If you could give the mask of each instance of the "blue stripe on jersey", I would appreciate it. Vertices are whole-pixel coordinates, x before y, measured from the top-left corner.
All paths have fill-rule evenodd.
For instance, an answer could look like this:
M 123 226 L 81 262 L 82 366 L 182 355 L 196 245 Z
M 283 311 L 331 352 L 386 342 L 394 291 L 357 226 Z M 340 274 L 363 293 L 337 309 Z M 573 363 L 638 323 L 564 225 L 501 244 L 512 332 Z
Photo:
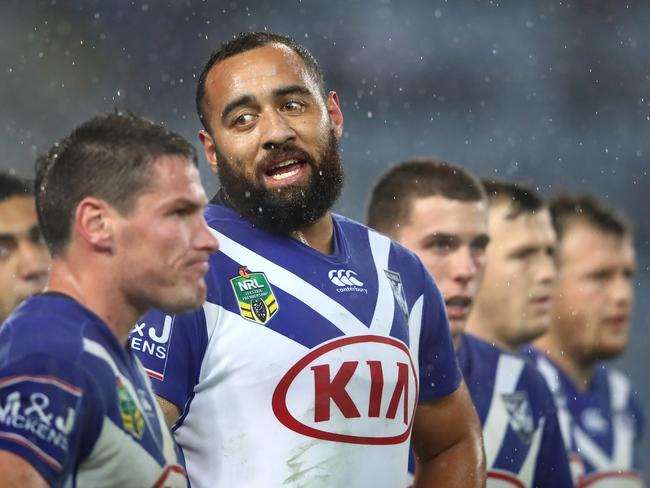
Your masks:
M 502 424 L 505 430 L 494 434 L 502 435 L 500 445 L 495 447 L 489 433 L 484 431 L 487 454 L 494 461 L 487 468 L 519 474 L 533 444 L 532 435 L 544 421 L 539 451 L 536 458 L 532 487 L 571 487 L 572 483 L 566 454 L 551 395 L 542 378 L 532 365 L 523 358 L 509 354 L 470 334 L 464 334 L 457 352 L 459 363 L 482 425 L 486 428 L 486 421 L 494 409 L 501 409 L 505 406 L 507 421 Z M 521 374 L 510 391 L 495 394 L 494 389 L 499 380 L 497 376 L 499 362 L 502 357 L 509 358 L 514 362 L 522 361 Z M 504 370 L 503 374 L 510 374 L 509 370 Z M 501 425 L 497 421 L 491 425 Z
M 210 270 L 206 276 L 208 291 L 206 305 L 201 312 L 175 315 L 174 323 L 182 323 L 182 327 L 174 328 L 167 347 L 171 363 L 135 347 L 145 367 L 154 372 L 154 387 L 159 394 L 182 409 L 192 394 L 205 353 L 206 328 L 205 309 L 213 304 L 215 315 L 224 311 L 244 317 L 230 279 L 238 277 L 240 267 L 246 266 L 249 273 L 264 272 L 278 305 L 278 312 L 263 324 L 250 322 L 250 327 L 265 327 L 311 349 L 329 340 L 350 333 L 374 332 L 377 327 L 383 335 L 390 335 L 410 346 L 408 315 L 403 312 L 402 306 L 412 309 L 417 299 L 424 295 L 422 330 L 419 338 L 420 352 L 420 399 L 428 400 L 449 394 L 458 387 L 460 376 L 449 335 L 447 319 L 441 296 L 430 276 L 413 253 L 362 225 L 338 215 L 333 216 L 335 252 L 328 256 L 287 237 L 255 228 L 229 208 L 210 204 L 206 210 L 207 223 L 220 234 L 223 248 L 210 257 Z M 139 331 L 144 334 L 162 335 L 161 313 L 150 313 L 143 320 L 152 331 Z M 377 310 L 387 304 L 394 308 L 390 324 L 373 323 Z M 378 304 L 377 295 L 382 289 L 386 300 Z M 257 269 L 254 263 L 261 263 L 268 269 Z M 385 260 L 385 264 L 376 265 L 375 259 Z M 219 317 L 207 323 L 222 323 Z M 388 276 L 391 272 L 393 280 L 389 286 Z M 346 318 L 347 313 L 359 322 Z M 162 379 L 162 366 L 166 368 Z
M 642 471 L 643 466 L 640 457 L 640 445 L 643 428 L 643 413 L 635 392 L 630 388 L 629 380 L 616 371 L 607 369 L 603 364 L 599 364 L 595 369 L 587 391 L 578 390 L 568 376 L 547 355 L 532 347 L 528 347 L 523 352 L 534 360 L 540 370 L 545 372 L 545 378 L 554 395 L 559 410 L 566 412 L 570 420 L 568 435 L 572 453 L 580 459 L 585 476 L 600 472 L 618 471 Z M 621 443 L 620 448 L 623 455 L 620 459 L 616 459 L 615 448 L 616 435 L 629 439 L 627 444 Z M 618 381 L 624 386 L 623 398 L 611 391 L 612 381 Z M 620 420 L 618 424 L 614 423 L 616 417 Z M 615 406 L 614 402 L 620 403 L 619 407 Z M 629 460 L 621 464 L 621 459 Z
M 110 441 L 119 442 L 132 454 L 127 462 L 119 465 L 127 472 L 137 466 L 154 464 L 154 471 L 147 472 L 156 480 L 168 463 L 163 448 L 163 437 L 171 444 L 169 434 L 162 429 L 147 378 L 141 370 L 137 360 L 117 339 L 101 319 L 72 299 L 60 295 L 46 294 L 33 297 L 21 305 L 7 321 L 0 333 L 0 446 L 17 454 L 32 464 L 52 486 L 60 486 L 68 482 L 75 486 L 77 476 L 101 468 L 93 456 L 109 446 Z M 97 454 L 106 463 L 114 462 L 104 451 Z

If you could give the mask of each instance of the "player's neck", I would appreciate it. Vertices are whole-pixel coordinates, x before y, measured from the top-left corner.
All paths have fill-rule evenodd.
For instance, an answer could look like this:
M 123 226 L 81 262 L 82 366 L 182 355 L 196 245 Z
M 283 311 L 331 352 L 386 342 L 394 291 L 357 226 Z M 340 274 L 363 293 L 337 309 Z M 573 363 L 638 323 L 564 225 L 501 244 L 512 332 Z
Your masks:
M 483 340 L 503 350 L 510 352 L 517 353 L 517 347 L 512 347 L 497 334 L 495 333 L 494 328 L 489 325 L 487 320 L 482 320 L 481 316 L 474 310 L 470 315 L 466 327 L 466 331 L 471 333 L 477 336 Z
M 53 259 L 48 280 L 47 291 L 63 293 L 69 296 L 102 319 L 117 338 L 120 343 L 125 343 L 131 330 L 142 313 L 126 301 L 117 287 L 110 280 L 111 272 L 103 273 L 100 269 L 93 268 L 93 272 L 89 274 L 87 264 L 85 271 L 79 266 L 75 266 L 63 260 Z
M 292 232 L 291 237 L 316 250 L 324 254 L 331 255 L 333 251 L 333 234 L 334 230 L 331 212 L 327 211 L 325 215 L 313 223 L 307 226 Z
M 569 378 L 578 391 L 587 391 L 593 374 L 595 363 L 580 360 L 575 354 L 568 352 L 562 344 L 562 340 L 549 332 L 533 343 L 534 347 L 538 349 L 548 356 Z

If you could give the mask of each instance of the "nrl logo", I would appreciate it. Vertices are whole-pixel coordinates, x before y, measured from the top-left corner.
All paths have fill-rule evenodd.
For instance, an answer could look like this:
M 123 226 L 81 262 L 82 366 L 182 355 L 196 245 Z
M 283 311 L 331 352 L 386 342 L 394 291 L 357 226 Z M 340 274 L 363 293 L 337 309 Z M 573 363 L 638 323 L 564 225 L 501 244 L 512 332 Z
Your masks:
M 526 392 L 518 391 L 513 393 L 500 395 L 504 405 L 508 413 L 510 426 L 525 443 L 529 444 L 534 433 L 535 428 L 530 405 Z
M 116 377 L 116 383 L 119 409 L 122 417 L 124 429 L 132 434 L 135 438 L 139 439 L 142 437 L 144 430 L 144 419 L 135 402 L 119 377 Z
M 239 268 L 239 275 L 230 279 L 231 284 L 237 300 L 240 311 L 240 315 L 246 319 L 261 324 L 267 323 L 278 311 L 278 305 L 272 289 L 264 273 L 262 272 L 250 272 L 245 265 Z

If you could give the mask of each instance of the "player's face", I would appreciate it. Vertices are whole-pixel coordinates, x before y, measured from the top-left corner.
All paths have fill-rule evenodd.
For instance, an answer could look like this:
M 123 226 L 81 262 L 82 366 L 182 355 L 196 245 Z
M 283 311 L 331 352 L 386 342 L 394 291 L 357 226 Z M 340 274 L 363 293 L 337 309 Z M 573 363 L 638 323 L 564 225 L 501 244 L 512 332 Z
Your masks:
M 49 255 L 41 234 L 37 219 L 34 200 L 32 196 L 14 196 L 0 202 L 0 322 L 4 320 L 19 303 L 32 294 L 42 291 L 46 284 L 49 261 Z
M 486 247 L 489 240 L 488 235 L 487 210 L 485 201 L 467 202 L 449 199 L 439 196 L 414 199 L 411 206 L 409 224 L 400 226 L 398 238 L 403 245 L 415 252 L 434 278 L 444 298 L 453 338 L 456 340 L 464 330 L 467 319 L 482 279 L 486 261 Z
M 243 215 L 259 226 L 282 232 L 296 230 L 320 218 L 334 203 L 340 192 L 343 178 L 337 143 L 342 131 L 342 118 L 336 94 L 332 92 L 324 100 L 317 84 L 308 73 L 302 60 L 295 52 L 283 45 L 272 44 L 245 52 L 223 60 L 213 67 L 206 79 L 206 100 L 209 106 L 209 119 L 212 135 L 202 131 L 200 135 L 208 161 L 220 175 L 221 185 L 230 203 Z
M 635 255 L 631 237 L 620 238 L 613 234 L 603 233 L 589 224 L 580 221 L 568 226 L 558 250 L 559 271 L 553 316 L 568 353 L 588 362 L 615 357 L 624 351 L 628 343 L 629 323 L 634 295 L 632 276 L 635 269 Z
M 531 213 L 522 213 L 514 218 L 508 218 L 512 209 L 510 204 L 497 202 L 489 207 L 489 231 L 491 240 L 487 250 L 487 267 L 483 284 L 480 291 L 477 305 L 481 312 L 480 316 L 491 329 L 493 333 L 507 348 L 515 349 L 541 335 L 547 330 L 550 321 L 551 301 L 556 272 L 554 258 L 556 240 L 549 213 L 546 209 Z
M 153 307 L 170 312 L 180 311 L 199 307 L 205 299 L 206 291 L 204 276 L 208 269 L 208 256 L 218 249 L 218 241 L 211 233 L 203 217 L 203 211 L 206 201 L 198 170 L 182 156 L 162 156 L 153 165 L 151 187 L 139 196 L 132 211 L 119 219 L 115 252 L 121 256 L 118 272 L 122 275 L 122 288 L 127 299 L 137 309 L 144 310 Z

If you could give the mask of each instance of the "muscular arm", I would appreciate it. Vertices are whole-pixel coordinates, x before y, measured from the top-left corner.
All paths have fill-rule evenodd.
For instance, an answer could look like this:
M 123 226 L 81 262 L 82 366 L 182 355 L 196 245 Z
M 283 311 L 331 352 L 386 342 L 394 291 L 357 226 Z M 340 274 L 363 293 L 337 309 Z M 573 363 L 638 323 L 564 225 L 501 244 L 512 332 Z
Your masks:
M 0 483 L 0 488 L 49 488 L 48 484 L 33 466 L 22 458 L 8 451 L 0 450 Z
M 437 486 L 452 487 L 483 487 L 485 483 L 485 459 L 481 434 L 481 427 L 464 382 L 454 393 L 438 400 L 418 403 L 414 421 L 412 440 L 416 458 L 416 470 L 414 488 Z
M 179 408 L 175 405 L 166 399 L 160 396 L 156 395 L 157 400 L 165 417 L 166 422 L 170 430 L 174 424 L 178 419 L 181 413 Z

